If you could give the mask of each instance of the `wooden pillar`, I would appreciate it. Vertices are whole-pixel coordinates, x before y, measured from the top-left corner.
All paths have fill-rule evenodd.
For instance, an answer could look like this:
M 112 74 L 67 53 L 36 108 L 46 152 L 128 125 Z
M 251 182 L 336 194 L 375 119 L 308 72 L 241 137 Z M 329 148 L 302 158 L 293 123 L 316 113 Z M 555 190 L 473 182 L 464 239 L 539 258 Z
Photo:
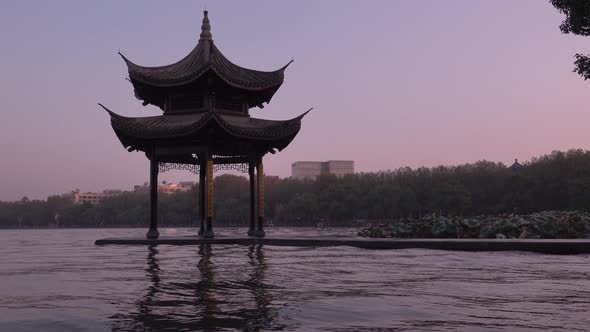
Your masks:
M 206 158 L 204 154 L 199 157 L 199 164 L 200 162 L 199 169 L 199 213 L 200 227 L 198 235 L 203 235 L 205 231 L 206 213 L 206 167 L 207 169 Z
M 264 216 L 264 173 L 263 168 L 262 157 L 260 157 L 258 161 L 257 170 L 257 180 L 258 190 L 257 194 L 258 204 L 258 221 L 256 233 L 256 236 L 261 237 L 265 236 L 264 228 L 263 230 L 265 217 Z
M 206 217 L 205 230 L 204 237 L 209 238 L 213 238 L 214 236 L 212 225 L 213 213 L 213 161 L 212 156 L 208 154 L 206 162 L 206 201 Z
M 256 230 L 256 186 L 255 171 L 256 163 L 250 160 L 249 165 L 249 178 L 250 200 L 250 226 L 248 232 L 248 236 L 255 236 Z
M 157 203 L 158 195 L 158 162 L 156 158 L 155 153 L 152 153 L 150 160 L 150 226 L 149 230 L 146 235 L 148 239 L 156 239 L 159 237 L 159 233 L 157 229 L 158 207 L 158 201 Z

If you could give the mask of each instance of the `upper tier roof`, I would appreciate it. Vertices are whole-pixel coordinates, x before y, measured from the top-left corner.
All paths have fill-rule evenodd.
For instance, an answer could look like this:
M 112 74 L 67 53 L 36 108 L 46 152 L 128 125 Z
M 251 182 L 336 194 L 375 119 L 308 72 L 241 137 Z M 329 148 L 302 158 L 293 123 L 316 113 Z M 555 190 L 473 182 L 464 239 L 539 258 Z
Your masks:
M 213 72 L 229 85 L 236 88 L 253 91 L 261 91 L 271 89 L 277 89 L 284 81 L 284 71 L 289 64 L 275 71 L 269 72 L 254 70 L 241 67 L 228 60 L 214 44 L 211 34 L 207 11 L 204 11 L 204 15 L 201 34 L 197 45 L 188 55 L 179 61 L 170 65 L 155 67 L 146 67 L 135 64 L 120 53 L 127 65 L 130 79 L 135 86 L 135 81 L 153 87 L 173 87 L 185 85 L 195 81 L 209 71 Z

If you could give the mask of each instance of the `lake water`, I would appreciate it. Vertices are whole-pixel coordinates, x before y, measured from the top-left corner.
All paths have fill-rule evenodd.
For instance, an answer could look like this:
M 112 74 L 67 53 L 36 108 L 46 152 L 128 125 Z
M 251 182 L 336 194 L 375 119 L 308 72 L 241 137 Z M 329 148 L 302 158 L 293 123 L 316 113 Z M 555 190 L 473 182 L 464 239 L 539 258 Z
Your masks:
M 414 249 L 376 251 L 346 247 L 312 248 L 219 245 L 205 246 L 94 246 L 93 240 L 104 237 L 144 235 L 145 229 L 87 229 L 83 230 L 0 230 L 0 331 L 202 331 L 318 331 L 456 331 L 541 331 L 586 331 L 590 325 L 590 255 L 558 256 L 512 252 L 469 253 Z M 274 228 L 267 233 L 271 236 L 351 235 L 351 229 L 318 230 Z M 196 231 L 191 229 L 160 230 L 165 235 L 181 235 Z M 239 234 L 245 229 L 217 229 L 218 234 Z

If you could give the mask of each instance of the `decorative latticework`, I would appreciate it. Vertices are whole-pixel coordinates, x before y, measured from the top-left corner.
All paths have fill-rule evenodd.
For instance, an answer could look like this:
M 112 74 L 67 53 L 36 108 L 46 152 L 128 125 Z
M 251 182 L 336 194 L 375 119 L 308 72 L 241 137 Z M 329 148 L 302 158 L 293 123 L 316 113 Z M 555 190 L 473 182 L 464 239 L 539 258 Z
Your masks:
M 186 170 L 191 172 L 195 174 L 199 174 L 200 172 L 200 166 L 195 164 L 172 163 L 171 163 L 159 163 L 158 167 L 159 173 L 163 173 L 170 170 Z
M 240 160 L 240 156 L 228 156 L 212 155 L 215 162 L 214 171 L 227 170 L 233 170 L 238 171 L 244 173 L 248 173 L 249 168 L 248 163 L 236 162 L 236 159 Z
M 232 164 L 215 164 L 214 167 L 214 171 L 225 170 L 235 170 L 244 173 L 248 173 L 249 166 L 245 163 L 236 163 Z
M 159 173 L 163 173 L 172 170 L 184 170 L 189 171 L 195 174 L 200 174 L 200 165 L 196 164 L 170 163 L 158 163 L 158 169 Z M 229 171 L 233 170 L 238 171 L 242 173 L 248 173 L 249 165 L 246 163 L 230 163 L 225 164 L 213 164 L 213 171 Z

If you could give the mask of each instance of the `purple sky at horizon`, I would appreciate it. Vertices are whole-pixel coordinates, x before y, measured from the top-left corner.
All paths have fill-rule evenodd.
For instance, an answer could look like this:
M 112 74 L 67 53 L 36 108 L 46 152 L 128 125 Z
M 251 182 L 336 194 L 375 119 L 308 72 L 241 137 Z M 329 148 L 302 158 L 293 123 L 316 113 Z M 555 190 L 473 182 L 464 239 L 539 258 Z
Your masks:
M 48 2 L 24 0 L 3 2 L 0 18 L 1 61 L 0 92 L 3 118 L 0 122 L 0 200 L 15 200 L 25 195 L 33 199 L 74 190 L 128 189 L 149 179 L 149 166 L 144 154 L 126 152 L 111 129 L 108 115 L 96 105 L 99 101 L 121 115 L 146 116 L 161 114 L 154 106 L 143 107 L 135 97 L 123 62 L 116 53 L 120 51 L 136 63 L 151 66 L 172 63 L 189 53 L 198 40 L 203 8 L 208 8 L 214 41 L 229 59 L 242 66 L 262 70 L 274 70 L 295 59 L 287 71 L 284 84 L 267 107 L 254 110 L 252 116 L 273 119 L 289 119 L 312 107 L 316 108 L 303 121 L 301 132 L 286 150 L 265 158 L 265 172 L 270 175 L 289 176 L 292 161 L 303 160 L 355 159 L 356 171 L 374 171 L 394 168 L 459 164 L 485 159 L 508 163 L 571 148 L 590 149 L 589 84 L 572 71 L 573 54 L 587 52 L 590 39 L 561 34 L 558 27 L 563 18 L 547 1 L 530 0 L 468 1 L 292 1 L 175 1 L 173 7 L 167 2 L 145 1 L 114 1 L 86 2 L 61 0 Z M 163 173 L 159 179 L 168 181 L 195 180 L 196 176 L 188 172 Z

